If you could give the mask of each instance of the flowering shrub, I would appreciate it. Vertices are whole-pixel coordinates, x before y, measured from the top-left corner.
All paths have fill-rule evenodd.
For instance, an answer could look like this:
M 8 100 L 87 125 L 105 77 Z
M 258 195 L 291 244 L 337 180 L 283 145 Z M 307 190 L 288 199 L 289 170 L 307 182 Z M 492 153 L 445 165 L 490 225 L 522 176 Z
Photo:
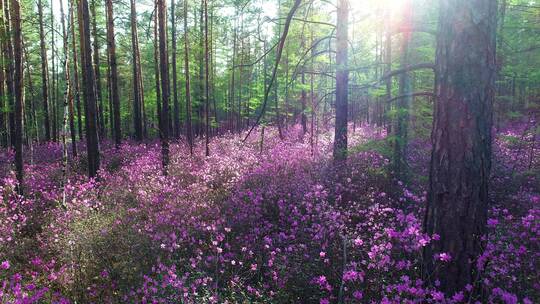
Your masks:
M 520 156 L 525 149 L 508 138 L 509 132 L 496 138 L 490 213 L 484 251 L 476 264 L 480 274 L 474 284 L 453 295 L 445 295 L 435 286 L 425 285 L 420 272 L 423 246 L 439 240 L 439 235 L 427 235 L 422 232 L 422 218 L 426 200 L 426 166 L 429 156 L 429 145 L 418 141 L 411 143 L 414 150 L 409 159 L 413 176 L 408 185 L 392 178 L 388 156 L 368 147 L 384 147 L 384 131 L 368 126 L 356 129 L 350 136 L 351 152 L 346 165 L 335 167 L 330 160 L 333 140 L 330 132 L 321 134 L 311 146 L 309 140 L 301 141 L 299 126 L 289 129 L 284 140 L 280 140 L 276 130 L 267 127 L 262 148 L 258 131 L 243 145 L 237 135 L 227 134 L 211 141 L 211 157 L 202 157 L 205 148 L 199 142 L 192 157 L 183 141 L 171 144 L 170 176 L 161 176 L 159 143 L 124 143 L 119 150 L 107 143 L 103 146 L 102 167 L 99 180 L 87 180 L 84 168 L 85 156 L 70 160 L 64 188 L 62 186 L 61 147 L 53 143 L 34 147 L 32 162 L 27 167 L 24 198 L 15 193 L 16 184 L 9 167 L 2 165 L 0 220 L 0 303 L 116 303 L 120 302 L 147 303 L 291 303 L 458 303 L 473 302 L 532 303 L 539 298 L 540 224 L 540 199 L 538 185 L 538 160 Z M 433 258 L 445 263 L 454 257 L 440 251 Z M 2 151 L 0 159 L 12 158 L 12 151 Z M 539 149 L 534 141 L 526 148 Z M 479 296 L 473 289 L 484 290 Z

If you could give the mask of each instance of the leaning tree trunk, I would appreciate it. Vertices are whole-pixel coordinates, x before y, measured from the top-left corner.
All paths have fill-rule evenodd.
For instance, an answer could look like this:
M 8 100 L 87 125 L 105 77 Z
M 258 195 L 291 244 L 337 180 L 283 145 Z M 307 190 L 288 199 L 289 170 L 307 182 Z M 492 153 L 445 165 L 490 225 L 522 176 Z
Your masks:
M 112 0 L 106 0 L 107 18 L 107 47 L 109 55 L 110 72 L 113 113 L 114 137 L 115 144 L 117 148 L 120 147 L 122 135 L 121 131 L 120 102 L 118 84 L 118 76 L 116 54 L 116 47 L 114 29 L 114 21 Z
M 475 275 L 475 264 L 482 247 L 482 238 L 485 232 L 488 203 L 488 183 L 491 165 L 491 148 L 492 106 L 494 98 L 494 86 L 496 71 L 495 61 L 497 1 L 491 0 L 441 0 L 439 30 L 436 54 L 436 87 L 437 99 L 435 105 L 432 138 L 433 147 L 430 168 L 430 183 L 428 202 L 425 216 L 424 227 L 426 234 L 439 234 L 440 240 L 434 241 L 424 248 L 424 273 L 431 283 L 436 279 L 440 280 L 442 290 L 451 295 L 472 283 Z M 449 254 L 452 259 L 448 262 L 441 261 L 440 253 Z
M 336 94 L 335 109 L 336 113 L 335 124 L 335 134 L 333 156 L 335 161 L 342 161 L 346 159 L 347 149 L 348 94 L 348 69 L 347 65 L 348 47 L 348 28 L 349 6 L 349 0 L 338 0 L 337 25 L 336 29 L 337 39 L 336 46 L 337 50 L 336 59 Z
M 17 188 L 19 193 L 22 193 L 24 173 L 23 154 L 23 111 L 24 107 L 23 96 L 23 84 L 22 43 L 21 20 L 21 15 L 20 0 L 11 0 L 10 6 L 11 12 L 12 36 L 14 60 L 14 93 L 15 105 L 14 109 L 15 127 L 14 137 L 16 177 L 19 183 Z
M 92 54 L 90 40 L 90 22 L 88 4 L 87 0 L 80 0 L 78 3 L 79 19 L 80 45 L 84 91 L 85 107 L 86 120 L 85 118 L 88 165 L 88 171 L 89 177 L 96 177 L 100 165 L 99 144 L 97 126 L 97 112 L 95 82 L 92 60 Z

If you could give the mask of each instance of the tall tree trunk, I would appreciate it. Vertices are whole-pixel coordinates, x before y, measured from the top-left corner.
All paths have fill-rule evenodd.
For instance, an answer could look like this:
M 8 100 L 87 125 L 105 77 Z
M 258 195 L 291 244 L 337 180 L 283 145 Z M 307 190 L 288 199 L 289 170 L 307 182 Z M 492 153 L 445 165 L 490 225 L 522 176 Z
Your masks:
M 80 94 L 80 87 L 78 67 L 78 59 L 76 44 L 75 25 L 74 18 L 76 6 L 75 3 L 76 0 L 70 0 L 70 21 L 71 25 L 72 47 L 73 74 L 74 86 L 74 95 L 76 103 L 77 113 L 77 120 L 78 128 L 79 140 L 82 140 L 83 136 L 82 113 L 81 109 Z
M 5 114 L 4 110 L 6 106 L 6 92 L 5 88 L 6 80 L 5 70 L 4 70 L 6 63 L 6 59 L 5 57 L 6 53 L 5 49 L 6 39 L 5 25 L 6 21 L 5 16 L 3 12 L 4 6 L 3 0 L 0 0 L 0 46 L 2 53 L 0 56 L 0 147 L 8 147 L 8 132 L 9 126 L 7 125 L 8 119 Z
M 229 101 L 230 105 L 229 110 L 231 114 L 230 129 L 231 133 L 234 129 L 234 121 L 235 115 L 234 116 L 235 93 L 235 85 L 236 85 L 235 81 L 236 69 L 235 69 L 237 53 L 237 47 L 238 25 L 237 26 L 238 19 L 238 8 L 235 4 L 235 18 L 234 22 L 233 45 L 233 55 L 232 59 L 231 78 L 231 86 L 230 99 Z
M 14 97 L 15 93 L 14 82 L 14 57 L 12 41 L 12 34 L 10 12 L 10 4 L 8 0 L 2 4 L 4 4 L 4 29 L 3 50 L 5 63 L 6 87 L 7 103 L 6 105 L 9 110 L 7 113 L 7 126 L 6 135 L 9 143 L 13 148 L 15 145 L 15 116 L 13 111 L 15 102 Z
M 190 150 L 190 154 L 193 155 L 193 142 L 192 119 L 191 91 L 190 84 L 190 77 L 189 60 L 188 24 L 187 18 L 188 14 L 188 0 L 184 0 L 184 14 L 183 18 L 184 22 L 184 69 L 185 79 L 186 101 L 186 129 L 188 142 Z
M 72 104 L 73 97 L 72 95 L 70 75 L 69 64 L 69 50 L 68 35 L 65 23 L 65 16 L 64 12 L 63 1 L 60 1 L 60 11 L 63 45 L 63 63 L 65 86 L 63 108 L 63 114 L 61 138 L 63 150 L 62 159 L 63 157 L 62 168 L 62 180 L 63 196 L 62 205 L 65 206 L 66 202 L 66 191 L 65 186 L 67 182 L 68 151 L 67 138 L 68 119 L 70 115 L 69 111 L 70 109 L 69 105 Z M 72 128 L 72 138 L 74 138 L 74 133 Z M 73 128 L 73 121 L 71 121 L 71 125 Z M 74 142 L 73 143 L 73 147 L 75 147 Z
M 200 4 L 199 17 L 199 29 L 200 33 L 199 46 L 199 59 L 198 57 L 199 65 L 199 75 L 198 73 L 199 80 L 198 84 L 199 86 L 199 90 L 198 94 L 199 99 L 198 110 L 199 115 L 198 126 L 198 135 L 202 137 L 204 125 L 203 120 L 204 120 L 203 113 L 205 105 L 205 100 L 204 73 L 204 50 L 205 46 L 204 33 L 204 1 L 206 0 L 201 0 Z
M 385 35 L 385 44 L 384 49 L 385 57 L 384 74 L 386 75 L 390 73 L 392 68 L 392 41 L 391 39 L 392 35 L 391 30 L 390 14 L 388 14 L 386 24 L 387 29 Z M 392 119 L 390 114 L 392 105 L 391 101 L 392 97 L 392 77 L 388 77 L 385 82 L 386 90 L 386 94 L 385 113 L 386 111 L 385 120 L 387 133 L 389 136 L 392 132 Z
M 122 135 L 121 128 L 120 103 L 118 84 L 118 76 L 116 54 L 116 48 L 114 28 L 114 20 L 112 0 L 106 0 L 107 18 L 107 47 L 109 55 L 110 64 L 111 90 L 112 96 L 113 116 L 114 138 L 115 144 L 118 149 L 121 144 Z
M 335 161 L 341 161 L 346 160 L 347 154 L 347 144 L 348 100 L 348 54 L 348 30 L 349 8 L 349 0 L 339 0 L 338 3 L 336 32 L 337 36 L 336 48 L 336 98 L 335 105 L 336 109 L 335 128 L 335 134 L 333 156 Z
M 156 1 L 154 16 L 154 59 L 155 83 L 156 99 L 156 103 L 157 111 L 156 111 L 158 123 L 158 129 L 161 130 L 161 122 L 162 124 L 161 115 L 161 105 L 162 101 L 161 96 L 160 72 L 159 63 L 159 45 L 158 22 L 158 5 L 157 0 Z
M 177 77 L 177 50 L 176 21 L 176 6 L 175 4 L 176 0 L 171 0 L 171 16 L 172 42 L 172 67 L 173 89 L 173 101 L 174 105 L 173 124 L 174 129 L 173 136 L 177 138 L 180 136 L 180 107 L 178 98 Z
M 104 137 L 106 133 L 104 115 L 103 98 L 101 84 L 100 62 L 99 49 L 99 37 L 97 29 L 97 21 L 96 4 L 96 0 L 92 0 L 91 6 L 92 20 L 93 49 L 94 69 L 96 81 L 96 93 L 98 109 L 98 119 L 99 133 L 100 137 Z
M 497 1 L 489 0 L 442 0 L 440 6 L 439 29 L 436 54 L 436 89 L 437 97 L 435 105 L 432 138 L 433 149 L 431 157 L 428 202 L 424 223 L 425 232 L 430 235 L 437 234 L 441 237 L 424 248 L 424 269 L 426 277 L 432 280 L 440 280 L 441 288 L 450 296 L 474 281 L 476 261 L 482 247 L 482 238 L 485 232 L 488 204 L 488 186 L 491 164 L 491 145 L 492 109 L 496 71 L 496 45 Z M 435 256 L 441 253 L 449 254 L 452 259 L 448 262 L 441 261 Z
M 168 176 L 169 154 L 169 95 L 170 91 L 169 86 L 168 53 L 167 46 L 167 35 L 166 0 L 157 0 L 159 29 L 159 57 L 161 88 L 162 102 L 160 138 L 161 138 L 162 152 L 162 158 L 163 174 Z
M 97 126 L 97 112 L 95 82 L 92 60 L 92 55 L 90 39 L 90 23 L 88 3 L 87 0 L 79 0 L 78 13 L 79 17 L 80 47 L 82 63 L 82 69 L 84 92 L 86 120 L 85 118 L 86 130 L 88 166 L 88 173 L 91 178 L 96 176 L 100 166 L 99 142 Z
M 51 77 L 52 81 L 50 98 L 51 96 L 52 106 L 51 116 L 52 122 L 52 137 L 54 142 L 58 142 L 58 137 L 57 114 L 58 116 L 57 107 L 57 92 L 58 84 L 56 74 L 57 74 L 56 65 L 56 57 L 58 53 L 55 46 L 56 41 L 55 40 L 55 33 L 54 14 L 54 10 L 53 3 L 52 0 L 50 4 L 51 27 L 51 51 L 52 59 L 51 57 L 52 71 Z
M 205 39 L 205 98 L 205 146 L 206 156 L 210 156 L 209 141 L 210 134 L 209 115 L 209 108 L 210 104 L 209 99 L 209 78 L 210 72 L 209 51 L 209 47 L 208 30 L 209 32 L 208 23 L 208 0 L 204 0 L 204 25 L 205 33 L 204 31 Z
M 42 0 L 38 0 L 39 29 L 40 35 L 40 44 L 41 66 L 42 90 L 43 110 L 45 134 L 45 141 L 50 141 L 51 137 L 50 130 L 49 109 L 48 94 L 48 66 L 46 50 L 45 37 L 44 27 L 43 12 L 43 7 Z
M 19 0 L 11 0 L 10 6 L 11 12 L 12 36 L 14 60 L 14 93 L 15 105 L 14 109 L 15 113 L 15 127 L 14 138 L 16 176 L 18 181 L 18 192 L 22 194 L 24 174 L 23 151 L 23 132 L 24 120 L 23 113 L 24 109 L 23 92 L 23 69 L 22 58 L 23 54 L 22 47 L 21 9 Z
M 142 141 L 143 137 L 143 133 L 142 100 L 142 95 L 140 67 L 141 63 L 140 60 L 138 40 L 137 25 L 137 16 L 136 9 L 135 0 L 130 0 L 131 16 L 130 15 L 131 25 L 132 60 L 133 80 L 133 89 L 134 91 L 133 100 L 134 124 L 135 136 L 136 141 Z

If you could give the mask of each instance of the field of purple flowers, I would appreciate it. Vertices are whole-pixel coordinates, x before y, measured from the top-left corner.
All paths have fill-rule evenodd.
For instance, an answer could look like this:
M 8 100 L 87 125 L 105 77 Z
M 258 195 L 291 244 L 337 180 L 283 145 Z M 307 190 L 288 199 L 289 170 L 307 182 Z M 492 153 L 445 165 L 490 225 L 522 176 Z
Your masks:
M 55 144 L 37 145 L 29 152 L 24 199 L 16 194 L 11 151 L 0 152 L 0 303 L 374 303 L 537 303 L 540 299 L 540 171 L 539 146 L 532 133 L 518 125 L 497 135 L 494 145 L 494 164 L 491 189 L 492 198 L 485 249 L 477 264 L 478 277 L 475 283 L 484 290 L 483 294 L 471 296 L 472 285 L 450 297 L 423 283 L 421 275 L 421 257 L 423 245 L 438 241 L 439 236 L 422 234 L 430 145 L 420 141 L 411 143 L 410 181 L 406 183 L 392 178 L 383 131 L 369 127 L 357 128 L 350 136 L 351 153 L 347 165 L 339 168 L 331 166 L 332 137 L 322 133 L 313 145 L 308 138 L 302 139 L 296 129 L 291 129 L 284 140 L 280 140 L 275 130 L 268 128 L 263 143 L 255 133 L 244 145 L 238 135 L 224 135 L 211 141 L 212 156 L 205 158 L 202 145 L 197 146 L 193 158 L 184 143 L 172 144 L 169 177 L 162 176 L 158 141 L 142 144 L 126 143 L 118 151 L 111 145 L 102 147 L 103 168 L 97 181 L 85 178 L 85 156 L 69 161 L 68 182 L 63 187 L 61 162 L 62 146 Z M 432 258 L 445 262 L 453 258 L 442 251 Z

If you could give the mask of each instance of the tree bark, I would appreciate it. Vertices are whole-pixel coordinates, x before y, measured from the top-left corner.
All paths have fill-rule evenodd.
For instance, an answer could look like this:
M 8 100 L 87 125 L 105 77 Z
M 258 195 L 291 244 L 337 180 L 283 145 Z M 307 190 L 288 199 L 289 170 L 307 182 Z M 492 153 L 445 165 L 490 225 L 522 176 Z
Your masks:
M 169 86 L 168 53 L 167 46 L 167 35 L 166 0 L 157 0 L 159 29 L 159 58 L 161 87 L 162 103 L 160 136 L 162 148 L 162 160 L 163 174 L 168 176 L 169 154 L 169 102 L 169 95 L 170 91 Z
M 333 153 L 334 161 L 339 162 L 346 160 L 347 156 L 347 138 L 348 106 L 348 57 L 348 30 L 349 4 L 349 0 L 339 0 L 338 4 L 336 34 L 337 34 L 336 51 L 337 49 L 336 60 L 336 94 L 335 109 L 336 113 L 335 124 L 335 130 L 334 149 Z
M 45 141 L 50 141 L 51 137 L 50 130 L 49 109 L 48 96 L 48 67 L 46 50 L 45 37 L 44 27 L 43 12 L 43 7 L 42 0 L 38 0 L 39 29 L 40 35 L 40 45 L 41 67 L 42 89 L 43 110 L 45 134 Z
M 52 68 L 52 72 L 51 76 L 52 82 L 50 90 L 52 91 L 50 95 L 52 103 L 51 115 L 52 123 L 52 138 L 54 142 L 58 142 L 58 134 L 57 117 L 58 113 L 57 104 L 57 97 L 58 82 L 56 76 L 57 72 L 56 67 L 56 61 L 55 59 L 58 53 L 55 47 L 55 33 L 54 14 L 54 10 L 53 3 L 52 0 L 50 4 L 51 28 L 51 53 L 52 57 L 51 60 Z
M 491 165 L 491 134 L 496 66 L 496 45 L 497 1 L 489 0 L 443 0 L 440 5 L 439 30 L 436 53 L 436 89 L 437 97 L 434 109 L 434 119 L 432 137 L 433 148 L 431 158 L 428 203 L 425 215 L 424 228 L 429 235 L 436 234 L 440 236 L 440 241 L 434 241 L 424 248 L 424 275 L 431 280 L 440 279 L 441 288 L 450 296 L 474 281 L 476 260 L 482 248 L 482 237 L 485 232 L 488 204 L 488 183 Z M 441 262 L 435 255 L 445 252 L 451 256 L 451 262 Z
M 92 55 L 90 39 L 90 23 L 88 3 L 87 0 L 79 0 L 78 5 L 80 40 L 80 48 L 81 54 L 85 107 L 86 117 L 85 121 L 86 129 L 87 151 L 88 163 L 88 174 L 91 178 L 96 177 L 100 165 L 99 140 L 97 126 L 97 111 L 96 98 L 95 81 L 92 60 Z
M 114 139 L 116 147 L 119 148 L 121 144 L 122 134 L 121 129 L 120 102 L 118 84 L 118 77 L 116 53 L 116 46 L 114 28 L 114 20 L 112 0 L 106 0 L 107 14 L 107 47 L 109 55 L 110 65 L 111 91 L 112 97 L 113 115 Z
M 24 109 L 23 92 L 23 67 L 22 58 L 23 54 L 22 47 L 21 9 L 19 0 L 11 0 L 10 7 L 11 12 L 12 36 L 14 60 L 14 73 L 13 77 L 14 83 L 14 96 L 15 108 L 14 106 L 15 126 L 14 139 L 16 176 L 18 181 L 18 185 L 17 188 L 19 193 L 22 194 L 24 174 L 23 151 L 23 136 L 24 118 L 23 113 Z
M 70 0 L 70 21 L 71 25 L 72 47 L 73 74 L 74 86 L 74 95 L 76 103 L 77 113 L 77 120 L 78 128 L 79 140 L 82 140 L 83 136 L 82 115 L 80 97 L 80 88 L 78 66 L 78 58 L 76 45 L 75 24 L 74 19 L 75 11 L 74 13 L 75 7 L 75 0 Z
M 209 97 L 209 77 L 210 73 L 209 50 L 208 26 L 208 0 L 204 0 L 204 24 L 205 32 L 204 31 L 205 38 L 205 150 L 207 158 L 210 154 L 209 143 L 210 134 L 209 115 L 209 104 L 210 106 Z
M 176 27 L 176 4 L 176 0 L 171 0 L 171 18 L 172 42 L 172 65 L 173 99 L 174 108 L 173 119 L 173 127 L 174 129 L 173 136 L 177 138 L 180 136 L 180 107 L 178 98 L 177 73 L 177 49 L 176 42 L 177 44 Z
M 135 0 L 130 0 L 130 4 L 131 14 L 130 18 L 131 24 L 132 61 L 133 79 L 133 89 L 134 91 L 133 100 L 134 124 L 135 136 L 136 141 L 142 141 L 143 137 L 143 124 L 142 101 L 143 97 L 141 83 L 142 85 L 142 76 L 140 72 L 141 66 L 139 51 L 138 37 L 137 28 L 137 16 L 136 9 Z
M 94 66 L 96 82 L 96 93 L 98 109 L 98 119 L 99 133 L 100 137 L 104 137 L 106 133 L 104 115 L 103 98 L 101 84 L 100 62 L 99 49 L 99 38 L 97 28 L 96 0 L 92 0 L 91 6 L 92 16 L 92 23 L 93 45 L 93 52 Z
M 15 145 L 15 119 L 13 110 L 15 101 L 14 98 L 14 57 L 11 31 L 10 4 L 8 0 L 3 3 L 4 17 L 4 21 L 3 26 L 4 30 L 3 45 L 4 61 L 4 66 L 6 78 L 6 87 L 7 103 L 6 105 L 9 110 L 7 113 L 7 124 L 6 133 L 7 141 L 13 148 Z
M 192 119 L 191 91 L 190 84 L 190 77 L 189 60 L 188 24 L 187 18 L 188 14 L 188 4 L 187 0 L 184 0 L 184 17 L 183 15 L 184 23 L 184 68 L 185 78 L 186 100 L 186 129 L 188 142 L 190 150 L 190 154 L 193 155 L 193 142 Z

